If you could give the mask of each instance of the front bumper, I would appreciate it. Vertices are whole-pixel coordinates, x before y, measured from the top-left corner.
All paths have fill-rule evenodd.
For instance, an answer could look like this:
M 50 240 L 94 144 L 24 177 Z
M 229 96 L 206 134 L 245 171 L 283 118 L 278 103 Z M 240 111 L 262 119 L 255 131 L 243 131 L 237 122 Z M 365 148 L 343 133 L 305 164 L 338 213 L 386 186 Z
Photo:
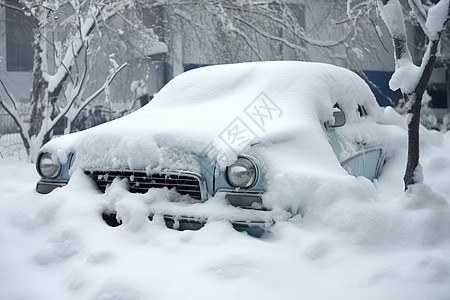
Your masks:
M 36 187 L 36 191 L 39 193 L 43 194 L 47 194 L 54 190 L 55 188 L 62 187 L 68 184 L 66 180 L 55 180 L 41 179 L 37 182 Z
M 181 231 L 188 230 L 199 230 L 207 224 L 207 219 L 201 219 L 192 217 L 182 216 L 176 216 L 165 214 L 163 217 L 165 224 L 168 228 Z M 246 232 L 250 235 L 256 237 L 260 237 L 276 222 L 272 220 L 268 221 L 258 220 L 244 221 L 234 220 L 230 222 L 234 229 L 240 232 Z M 117 215 L 114 213 L 108 213 L 104 212 L 102 215 L 103 220 L 110 226 L 115 227 L 119 226 L 123 223 L 119 220 L 117 220 Z M 148 216 L 149 221 L 153 221 L 155 216 L 156 215 L 152 214 Z
M 187 217 L 177 217 L 169 215 L 164 215 L 164 219 L 165 223 L 168 228 L 182 231 L 185 230 L 199 230 L 206 224 L 207 220 L 201 220 L 193 218 Z M 274 221 L 258 221 L 254 220 L 250 221 L 237 221 L 230 221 L 234 229 L 241 232 L 245 231 L 250 235 L 257 237 L 260 237 L 265 232 L 273 225 Z M 148 218 L 152 221 L 152 215 Z
M 248 192 L 237 192 L 234 190 L 220 189 L 217 193 L 225 193 L 224 197 L 230 205 L 243 208 L 242 209 L 251 211 L 255 209 L 263 214 L 270 212 L 262 210 L 262 201 L 261 197 L 262 191 Z M 263 234 L 275 223 L 272 219 L 264 218 L 260 220 L 249 219 L 251 220 L 244 220 L 234 219 L 229 221 L 236 230 L 241 232 L 245 231 L 252 236 L 259 237 Z M 201 219 L 193 217 L 183 216 L 175 216 L 164 214 L 163 216 L 165 224 L 168 228 L 182 231 L 185 230 L 200 230 L 206 223 L 208 219 Z M 47 194 L 57 188 L 67 185 L 68 180 L 60 180 L 40 179 L 36 185 L 36 192 L 43 194 Z M 112 213 L 104 213 L 103 218 L 106 223 L 111 226 L 118 226 L 122 223 L 116 219 L 116 214 Z M 148 220 L 153 221 L 154 215 L 150 215 Z

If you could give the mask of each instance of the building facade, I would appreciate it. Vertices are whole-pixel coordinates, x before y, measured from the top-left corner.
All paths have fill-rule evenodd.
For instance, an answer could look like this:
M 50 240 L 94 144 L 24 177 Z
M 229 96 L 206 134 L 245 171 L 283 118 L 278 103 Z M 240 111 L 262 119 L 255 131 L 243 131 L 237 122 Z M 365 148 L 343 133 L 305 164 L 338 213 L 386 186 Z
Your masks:
M 185 71 L 207 65 L 264 60 L 304 60 L 330 63 L 355 70 L 367 80 L 381 105 L 390 105 L 402 96 L 389 90 L 388 82 L 394 70 L 393 51 L 389 35 L 384 27 L 380 23 L 381 39 L 372 28 L 365 28 L 357 31 L 351 47 L 346 47 L 346 42 L 327 47 L 326 43 L 333 44 L 347 34 L 348 28 L 335 21 L 345 19 L 345 5 L 322 0 L 318 1 L 291 0 L 286 3 L 293 17 L 287 21 L 296 23 L 312 41 L 300 39 L 296 40 L 290 35 L 297 27 L 293 25 L 286 29 L 282 26 L 264 25 L 263 12 L 257 14 L 252 9 L 248 19 L 231 7 L 225 13 L 216 7 L 194 6 L 181 8 L 175 5 L 143 5 L 140 9 L 144 24 L 158 36 L 159 42 L 143 50 L 141 57 L 123 55 L 131 64 L 117 79 L 112 87 L 112 101 L 126 109 L 132 109 L 137 100 L 146 95 L 150 97 L 157 92 L 173 77 Z M 17 0 L 0 0 L 0 71 L 0 77 L 19 103 L 25 104 L 29 101 L 33 77 L 33 29 L 35 25 L 32 19 L 21 12 Z M 449 73 L 445 58 L 437 66 L 430 83 L 429 92 L 432 98 L 432 105 L 440 118 L 449 111 L 450 103 Z M 413 26 L 409 26 L 410 39 L 413 43 L 420 37 Z M 254 27 L 235 27 L 247 22 Z M 318 47 L 314 42 L 326 44 Z M 225 14 L 229 20 L 223 20 Z
M 26 103 L 30 98 L 30 91 L 32 84 L 33 52 L 33 30 L 35 25 L 32 19 L 26 16 L 20 11 L 20 7 L 17 2 L 10 0 L 2 0 L 5 4 L 0 6 L 0 77 L 5 84 L 9 88 L 16 98 L 18 102 Z

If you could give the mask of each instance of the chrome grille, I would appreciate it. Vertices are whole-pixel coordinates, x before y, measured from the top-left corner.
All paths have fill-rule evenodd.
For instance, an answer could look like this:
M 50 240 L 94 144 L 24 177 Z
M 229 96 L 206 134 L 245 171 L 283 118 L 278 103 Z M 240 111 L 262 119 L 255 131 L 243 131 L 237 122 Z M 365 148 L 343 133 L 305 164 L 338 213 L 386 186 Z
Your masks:
M 191 172 L 169 172 L 155 173 L 147 175 L 145 171 L 135 171 L 125 170 L 123 171 L 87 171 L 85 173 L 92 177 L 96 183 L 100 191 L 104 192 L 106 190 L 107 186 L 111 184 L 115 178 L 127 179 L 129 184 L 129 191 L 133 193 L 146 193 L 151 188 L 161 188 L 166 187 L 169 189 L 175 188 L 178 193 L 184 195 L 190 195 L 193 199 L 202 200 L 206 200 L 206 189 L 205 182 L 202 176 L 199 174 Z

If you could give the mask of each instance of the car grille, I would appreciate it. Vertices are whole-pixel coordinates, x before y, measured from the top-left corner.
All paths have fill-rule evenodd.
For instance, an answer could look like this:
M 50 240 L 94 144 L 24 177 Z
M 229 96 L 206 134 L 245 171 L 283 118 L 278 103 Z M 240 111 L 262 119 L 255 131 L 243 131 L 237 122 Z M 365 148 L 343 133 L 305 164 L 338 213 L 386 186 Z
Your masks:
M 166 187 L 169 189 L 175 188 L 178 193 L 184 195 L 190 195 L 192 199 L 205 200 L 206 196 L 206 188 L 203 177 L 199 174 L 190 172 L 170 172 L 156 173 L 147 175 L 145 171 L 126 171 L 87 171 L 85 173 L 92 177 L 96 183 L 100 191 L 104 192 L 108 186 L 112 183 L 114 179 L 118 177 L 122 179 L 127 178 L 129 185 L 129 191 L 133 193 L 146 193 L 151 188 L 161 188 Z

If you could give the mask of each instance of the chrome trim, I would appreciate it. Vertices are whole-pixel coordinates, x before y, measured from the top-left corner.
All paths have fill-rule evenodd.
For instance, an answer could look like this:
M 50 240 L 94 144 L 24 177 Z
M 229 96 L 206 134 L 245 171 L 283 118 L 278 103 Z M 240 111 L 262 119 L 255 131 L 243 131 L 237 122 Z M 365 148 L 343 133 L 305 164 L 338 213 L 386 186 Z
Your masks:
M 221 193 L 225 194 L 225 199 L 228 200 L 229 204 L 236 207 L 240 207 L 245 209 L 249 209 L 264 210 L 264 208 L 262 200 L 262 194 L 265 192 L 260 190 L 254 191 L 249 191 L 245 190 L 243 191 L 234 189 L 230 189 L 222 188 L 216 191 L 215 195 L 219 193 Z M 226 197 L 228 196 L 237 196 L 250 197 L 254 197 L 256 201 L 249 201 L 241 203 L 238 203 L 238 201 L 232 201 Z M 256 205 L 258 207 L 255 207 L 255 203 Z
M 39 180 L 36 185 L 36 192 L 40 193 L 41 194 L 47 194 L 54 190 L 54 189 L 58 187 L 62 187 L 66 185 L 68 181 L 64 180 L 58 180 L 54 179 L 50 180 L 42 178 L 42 179 Z
M 380 176 L 382 167 L 383 167 L 386 159 L 386 154 L 380 149 L 381 154 L 380 155 L 379 160 L 378 160 L 375 172 L 375 178 L 378 178 Z
M 189 224 L 201 224 L 202 226 L 207 223 L 207 219 L 184 216 L 177 216 L 165 214 L 163 216 L 165 222 L 169 221 L 170 222 L 184 224 L 188 223 Z M 247 221 L 241 220 L 232 221 L 228 221 L 233 225 L 238 226 L 252 228 L 267 228 L 271 226 L 275 223 L 273 220 L 268 221 L 256 220 Z M 151 220 L 153 219 L 155 215 L 151 215 Z
M 203 218 L 199 218 L 186 216 L 177 216 L 166 214 L 163 215 L 164 220 L 169 220 L 174 222 L 178 221 L 179 222 L 197 223 L 201 223 L 205 224 L 207 220 Z M 153 219 L 155 215 L 152 215 L 152 217 Z
M 345 161 L 340 162 L 341 167 L 342 166 L 346 164 L 352 160 L 360 156 L 362 156 L 368 153 L 376 151 L 380 151 L 381 153 L 382 149 L 380 148 L 376 148 L 375 147 L 371 148 L 365 149 L 353 156 L 344 160 Z
M 220 188 L 213 194 L 215 195 L 218 193 L 224 193 L 243 194 L 252 194 L 261 195 L 265 193 L 265 191 L 261 190 L 246 190 L 242 188 L 236 188 L 232 189 L 228 188 Z
M 144 170 L 131 170 L 127 169 L 123 170 L 89 170 L 84 172 L 88 175 L 92 177 L 101 191 L 105 190 L 107 185 L 112 183 L 113 179 L 117 177 L 128 178 L 130 186 L 135 180 L 131 180 L 131 177 L 143 179 L 133 186 L 129 188 L 138 191 L 138 190 L 144 192 L 153 187 L 175 187 L 180 186 L 196 188 L 198 187 L 198 191 L 194 191 L 189 189 L 179 190 L 180 194 L 188 194 L 194 199 L 196 199 L 202 202 L 206 201 L 208 197 L 207 190 L 206 181 L 202 175 L 198 173 L 189 171 L 166 171 L 151 173 L 149 173 Z M 191 183 L 179 184 L 175 181 L 180 179 L 167 177 L 176 177 L 179 176 L 191 177 L 189 178 L 185 178 L 184 181 L 195 181 Z M 107 178 L 104 181 L 94 177 L 95 176 L 109 175 L 111 173 L 112 178 L 111 180 Z M 162 182 L 155 182 L 154 180 L 174 180 L 175 182 L 172 183 Z M 139 189 L 139 184 L 145 184 L 149 187 Z M 152 182 L 146 182 L 143 180 L 153 180 Z M 199 195 L 192 196 L 195 193 L 199 193 Z
M 190 175 L 197 178 L 199 182 L 201 197 L 200 201 L 201 200 L 203 202 L 207 200 L 208 198 L 207 188 L 206 181 L 204 177 L 204 176 L 199 173 L 194 172 L 190 171 L 184 171 L 180 170 L 176 172 L 178 172 L 182 174 Z
M 37 171 L 40 176 L 45 179 L 49 179 L 53 180 L 55 179 L 61 175 L 62 168 L 62 164 L 58 162 L 54 164 L 59 164 L 59 169 L 56 175 L 52 177 L 44 176 L 41 171 L 40 167 L 40 163 L 42 156 L 46 154 L 50 155 L 51 158 L 52 154 L 48 152 L 39 152 L 35 165 Z
M 267 228 L 271 226 L 275 223 L 273 220 L 269 220 L 271 221 L 231 221 L 232 224 L 238 226 L 253 228 Z

